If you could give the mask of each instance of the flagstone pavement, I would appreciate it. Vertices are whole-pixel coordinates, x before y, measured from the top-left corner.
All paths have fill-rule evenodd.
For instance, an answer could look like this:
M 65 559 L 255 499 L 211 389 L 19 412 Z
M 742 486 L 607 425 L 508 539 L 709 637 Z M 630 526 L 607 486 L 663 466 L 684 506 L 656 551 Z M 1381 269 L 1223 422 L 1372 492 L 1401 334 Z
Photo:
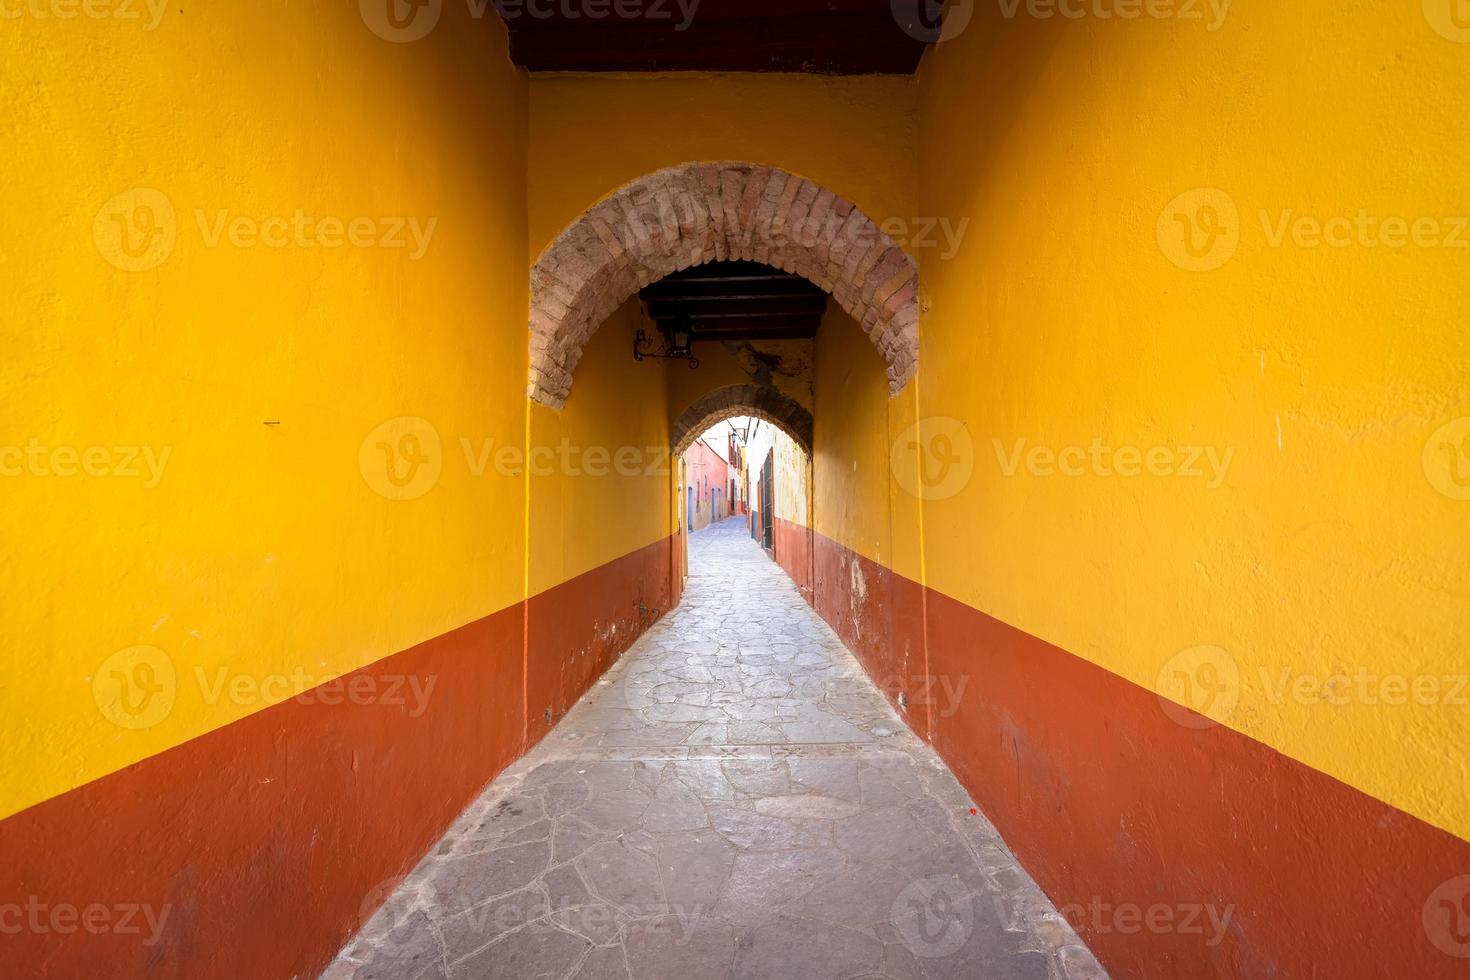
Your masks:
M 913 735 L 840 642 L 735 518 L 691 536 L 691 575 L 681 606 L 649 630 L 538 747 L 495 780 L 405 880 L 323 975 L 326 980 L 477 980 L 481 978 L 596 980 L 858 980 L 1090 980 L 1107 976 L 935 754 Z

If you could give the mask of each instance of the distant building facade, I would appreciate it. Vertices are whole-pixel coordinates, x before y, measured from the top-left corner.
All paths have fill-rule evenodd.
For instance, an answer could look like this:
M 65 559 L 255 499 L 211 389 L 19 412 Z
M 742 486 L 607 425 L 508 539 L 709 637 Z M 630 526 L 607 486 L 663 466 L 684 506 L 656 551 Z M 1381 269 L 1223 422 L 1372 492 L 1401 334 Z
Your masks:
M 745 448 L 745 484 L 748 489 L 749 515 L 748 525 L 752 537 L 791 574 L 802 593 L 810 602 L 813 576 L 809 519 L 809 459 L 805 451 L 785 432 L 768 423 L 755 419 L 748 429 Z
M 688 530 L 692 532 L 701 530 L 732 515 L 731 500 L 735 493 L 730 477 L 730 467 L 726 458 L 702 436 L 684 453 L 685 495 L 685 508 Z

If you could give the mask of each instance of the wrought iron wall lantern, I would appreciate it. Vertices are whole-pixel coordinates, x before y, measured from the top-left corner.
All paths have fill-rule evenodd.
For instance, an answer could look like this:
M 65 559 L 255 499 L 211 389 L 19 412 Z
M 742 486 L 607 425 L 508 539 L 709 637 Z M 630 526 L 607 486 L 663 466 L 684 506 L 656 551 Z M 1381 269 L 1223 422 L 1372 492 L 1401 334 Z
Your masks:
M 684 322 L 667 329 L 659 329 L 664 338 L 664 349 L 655 351 L 656 339 L 647 335 L 641 327 L 634 336 L 633 355 L 636 362 L 646 359 L 678 359 L 687 360 L 691 370 L 699 368 L 699 360 L 692 354 L 693 333 Z

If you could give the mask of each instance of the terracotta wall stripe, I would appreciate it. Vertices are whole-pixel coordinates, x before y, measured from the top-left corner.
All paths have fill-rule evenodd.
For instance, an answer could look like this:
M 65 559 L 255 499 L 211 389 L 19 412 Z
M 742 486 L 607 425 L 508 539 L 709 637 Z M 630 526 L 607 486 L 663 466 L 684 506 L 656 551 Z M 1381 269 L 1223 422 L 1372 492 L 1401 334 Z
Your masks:
M 526 751 L 522 683 L 532 704 L 566 709 L 670 604 L 672 540 L 666 539 L 518 604 L 23 811 L 0 824 L 0 906 L 21 911 L 0 915 L 0 974 L 18 977 L 278 978 L 315 976 L 462 810 L 495 775 Z M 130 908 L 129 929 L 92 934 L 56 911 L 104 906 L 116 926 Z M 363 704 L 344 696 L 354 685 L 383 694 Z M 541 718 L 532 718 L 532 738 L 545 733 Z M 528 636 L 531 674 L 521 675 Z
M 1450 956 L 1432 941 L 1428 930 L 1454 926 L 1429 898 L 1447 880 L 1470 872 L 1470 844 L 1224 726 L 1200 731 L 1171 721 L 1153 692 L 878 565 L 821 535 L 816 535 L 816 607 L 895 700 L 901 691 L 917 729 L 926 703 L 935 719 L 929 737 L 1040 884 L 1117 978 L 1367 977 L 1391 964 L 1395 975 L 1414 978 L 1465 977 L 1470 961 Z M 921 639 L 927 612 L 932 679 L 914 675 L 905 649 Z M 867 597 L 853 595 L 853 574 L 864 579 Z M 1156 915 L 1154 928 L 1134 919 L 1135 910 Z

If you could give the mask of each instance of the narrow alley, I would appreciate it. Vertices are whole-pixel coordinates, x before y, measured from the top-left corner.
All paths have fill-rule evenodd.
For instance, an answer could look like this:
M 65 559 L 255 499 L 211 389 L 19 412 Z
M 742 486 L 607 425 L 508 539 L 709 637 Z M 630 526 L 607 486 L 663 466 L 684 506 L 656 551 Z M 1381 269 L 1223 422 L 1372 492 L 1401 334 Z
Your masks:
M 57 980 L 936 980 L 1470 980 L 1470 183 L 1470 0 L 1296 4 L 1270 0 L 217 0 L 0 0 L 0 141 L 10 160 L 0 219 L 0 820 L 0 977 Z
M 804 603 L 793 583 L 750 537 L 743 519 L 734 517 L 691 537 L 690 581 L 682 605 L 646 633 L 537 749 L 501 775 L 467 811 L 323 976 L 332 980 L 490 977 L 660 980 L 664 978 L 986 978 L 992 980 L 1103 977 L 1101 968 L 1015 860 L 942 762 L 907 729 L 828 626 Z

